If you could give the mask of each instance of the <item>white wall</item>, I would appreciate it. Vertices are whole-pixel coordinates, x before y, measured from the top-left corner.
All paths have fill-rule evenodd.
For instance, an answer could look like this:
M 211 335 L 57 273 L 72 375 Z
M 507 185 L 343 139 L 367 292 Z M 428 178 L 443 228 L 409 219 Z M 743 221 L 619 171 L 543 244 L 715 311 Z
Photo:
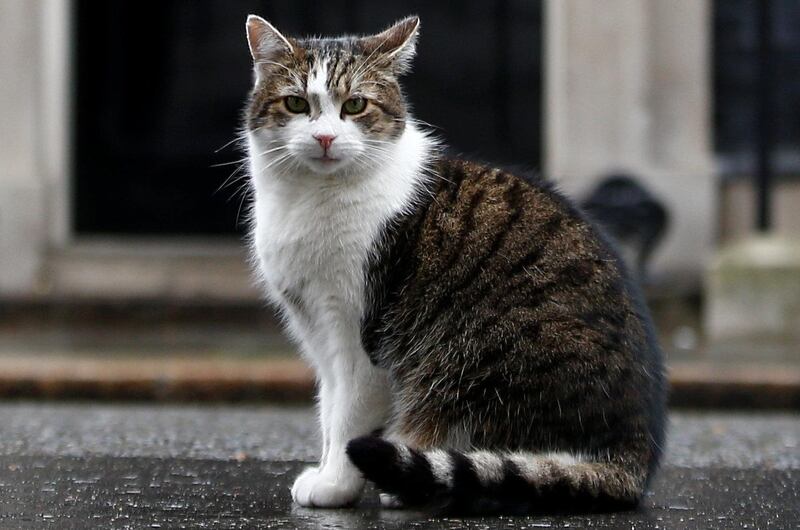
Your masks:
M 713 244 L 716 221 L 715 204 L 716 191 L 711 148 L 711 105 L 710 62 L 711 14 L 708 0 L 548 0 L 546 4 L 546 128 L 545 171 L 569 193 L 578 196 L 586 193 L 601 175 L 617 170 L 626 170 L 643 179 L 646 186 L 665 202 L 671 214 L 671 228 L 654 259 L 653 270 L 666 284 L 696 286 Z
M 44 185 L 40 154 L 42 143 L 38 135 L 42 110 L 39 106 L 41 73 L 38 67 L 41 63 L 40 16 L 41 2 L 28 0 L 3 0 L 0 4 L 0 293 L 22 294 L 36 290 L 40 278 L 46 244 L 47 221 L 44 197 Z

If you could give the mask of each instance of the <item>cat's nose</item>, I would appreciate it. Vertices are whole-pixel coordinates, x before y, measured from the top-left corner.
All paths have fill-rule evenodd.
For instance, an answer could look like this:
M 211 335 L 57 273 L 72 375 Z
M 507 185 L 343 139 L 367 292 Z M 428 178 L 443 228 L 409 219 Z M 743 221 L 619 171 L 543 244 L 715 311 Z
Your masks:
M 336 137 L 337 136 L 331 135 L 312 135 L 319 143 L 326 152 L 330 147 Z

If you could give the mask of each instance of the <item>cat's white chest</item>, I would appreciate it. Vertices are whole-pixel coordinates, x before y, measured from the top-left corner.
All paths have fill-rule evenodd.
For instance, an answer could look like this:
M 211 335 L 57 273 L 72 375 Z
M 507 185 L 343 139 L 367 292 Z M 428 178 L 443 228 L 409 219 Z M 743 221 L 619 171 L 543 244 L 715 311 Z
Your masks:
M 423 168 L 430 148 L 430 141 L 410 125 L 384 164 L 366 174 L 339 179 L 305 175 L 278 175 L 270 172 L 270 161 L 257 156 L 250 158 L 255 195 L 255 219 L 253 239 L 262 282 L 270 299 L 281 308 L 291 333 L 309 349 L 319 350 L 341 342 L 360 343 L 360 325 L 365 306 L 367 268 L 385 224 L 400 212 L 410 207 L 425 177 Z M 251 152 L 263 152 L 256 139 L 251 135 Z
M 367 208 L 343 204 L 335 197 L 305 195 L 300 197 L 277 194 L 265 194 L 257 199 L 255 243 L 262 274 L 270 297 L 291 312 L 310 320 L 318 320 L 324 307 L 342 312 L 357 313 L 363 308 L 364 269 L 371 244 L 380 227 L 381 218 Z
M 255 245 L 263 281 L 270 299 L 282 309 L 289 330 L 308 352 L 314 355 L 325 354 L 325 350 L 343 342 L 360 343 L 360 325 L 365 306 L 365 276 L 368 263 L 384 223 L 394 212 L 391 203 L 371 186 L 360 186 L 355 189 L 339 188 L 318 188 L 292 189 L 279 186 L 263 186 L 256 194 Z

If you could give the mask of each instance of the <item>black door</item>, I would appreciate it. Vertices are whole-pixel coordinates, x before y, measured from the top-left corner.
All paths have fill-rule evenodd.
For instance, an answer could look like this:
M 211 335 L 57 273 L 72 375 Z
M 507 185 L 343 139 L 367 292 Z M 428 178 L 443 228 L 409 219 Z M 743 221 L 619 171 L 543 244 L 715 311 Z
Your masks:
M 755 168 L 755 147 L 759 141 L 756 116 L 758 77 L 758 3 L 747 0 L 715 0 L 714 4 L 713 31 L 714 131 L 715 148 L 719 156 L 722 173 L 727 177 L 750 176 Z M 772 34 L 767 36 L 773 78 L 767 84 L 774 111 L 773 120 L 770 125 L 773 148 L 772 165 L 779 178 L 800 174 L 800 3 L 795 0 L 773 0 L 770 4 Z
M 232 234 L 240 230 L 247 198 L 237 192 L 243 180 L 217 191 L 237 166 L 217 166 L 243 157 L 233 146 L 223 147 L 235 137 L 243 101 L 250 85 L 250 59 L 243 30 L 247 13 L 259 13 L 288 34 L 372 33 L 411 13 L 419 14 L 423 22 L 415 69 L 405 83 L 417 118 L 440 127 L 439 132 L 456 151 L 498 162 L 533 168 L 539 166 L 541 111 L 541 1 L 520 0 L 438 2 L 342 0 L 315 1 L 197 0 L 76 0 L 75 5 L 75 41 L 76 45 L 74 226 L 79 234 Z

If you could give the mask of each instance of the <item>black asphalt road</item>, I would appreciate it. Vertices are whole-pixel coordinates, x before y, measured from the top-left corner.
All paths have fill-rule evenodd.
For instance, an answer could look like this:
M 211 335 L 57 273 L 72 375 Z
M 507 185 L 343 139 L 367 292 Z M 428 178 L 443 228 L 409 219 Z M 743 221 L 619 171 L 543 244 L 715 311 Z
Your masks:
M 185 406 L 6 403 L 0 406 L 0 528 L 92 529 L 97 528 L 454 528 L 667 528 L 772 528 L 781 529 L 800 528 L 800 415 L 699 414 L 674 413 L 665 465 L 639 511 L 611 514 L 457 519 L 433 518 L 421 513 L 380 510 L 372 490 L 358 507 L 345 510 L 309 510 L 292 506 L 288 489 L 300 469 L 315 458 L 317 438 L 312 411 L 274 407 L 234 406 L 200 407 Z

